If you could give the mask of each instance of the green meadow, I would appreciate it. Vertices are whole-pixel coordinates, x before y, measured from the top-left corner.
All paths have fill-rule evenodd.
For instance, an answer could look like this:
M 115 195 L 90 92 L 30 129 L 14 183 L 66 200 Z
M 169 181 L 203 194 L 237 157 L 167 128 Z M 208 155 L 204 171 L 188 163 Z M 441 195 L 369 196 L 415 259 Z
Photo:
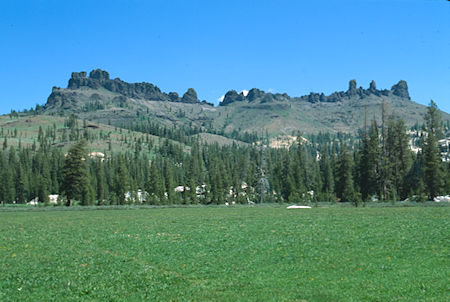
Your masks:
M 120 301 L 380 301 L 450 301 L 450 207 L 322 208 L 288 210 L 283 207 L 190 207 L 184 208 L 129 209 L 111 210 L 84 210 L 0 211 L 0 301 L 86 301 L 97 300 Z

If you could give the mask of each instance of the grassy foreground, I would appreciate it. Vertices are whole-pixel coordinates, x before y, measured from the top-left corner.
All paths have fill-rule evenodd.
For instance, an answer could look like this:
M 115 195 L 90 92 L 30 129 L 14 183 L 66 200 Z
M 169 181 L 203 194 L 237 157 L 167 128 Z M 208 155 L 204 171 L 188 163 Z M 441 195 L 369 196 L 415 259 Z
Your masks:
M 315 208 L 307 210 L 288 210 L 284 208 L 256 207 L 240 207 L 232 208 L 213 207 L 209 208 L 177 208 L 134 210 L 15 212 L 0 212 L 0 301 L 70 301 L 93 300 L 128 301 L 150 300 L 155 301 L 398 301 L 448 301 L 450 297 L 450 232 L 450 207 L 410 208 Z

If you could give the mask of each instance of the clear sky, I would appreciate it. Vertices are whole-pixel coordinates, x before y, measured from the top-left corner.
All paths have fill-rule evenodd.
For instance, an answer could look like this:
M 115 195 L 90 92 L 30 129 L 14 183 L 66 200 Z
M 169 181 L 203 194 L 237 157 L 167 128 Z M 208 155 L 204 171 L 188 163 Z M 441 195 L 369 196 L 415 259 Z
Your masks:
M 257 1 L 235 0 L 183 1 L 168 0 L 140 1 L 127 0 L 27 1 L 0 1 L 0 113 L 8 113 L 12 109 L 22 109 L 45 103 L 52 86 L 65 87 L 72 71 L 89 71 L 96 68 L 106 69 L 112 78 L 119 77 L 128 82 L 151 82 L 166 92 L 175 91 L 181 95 L 190 87 L 195 88 L 200 99 L 216 103 L 218 98 L 231 89 L 239 90 L 255 88 L 298 96 L 314 91 L 328 94 L 337 90 L 347 90 L 349 79 L 356 79 L 359 86 L 368 87 L 371 80 L 375 80 L 379 89 L 389 88 L 400 80 L 407 80 L 412 99 L 426 105 L 432 98 L 443 111 L 450 112 L 450 2 L 443 0 L 362 0 Z

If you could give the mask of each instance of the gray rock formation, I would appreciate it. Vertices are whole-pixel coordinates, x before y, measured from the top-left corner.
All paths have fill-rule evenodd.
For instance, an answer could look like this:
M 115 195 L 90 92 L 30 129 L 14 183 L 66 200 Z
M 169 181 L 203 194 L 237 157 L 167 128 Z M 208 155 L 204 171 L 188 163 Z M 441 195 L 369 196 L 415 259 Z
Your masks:
M 181 102 L 186 103 L 198 103 L 200 102 L 198 99 L 196 91 L 192 88 L 189 88 L 185 94 L 183 96 L 181 100 Z
M 176 102 L 180 101 L 180 99 L 178 93 L 174 92 L 170 92 L 168 96 L 169 96 L 169 97 L 172 102 Z
M 140 83 L 127 83 L 118 78 L 111 80 L 108 72 L 100 69 L 95 69 L 90 72 L 88 77 L 86 72 L 73 72 L 68 84 L 68 89 L 74 90 L 83 87 L 88 87 L 93 89 L 97 89 L 102 87 L 112 92 L 118 93 L 126 97 L 133 98 L 144 99 L 154 101 L 170 101 L 175 102 L 200 103 L 194 90 L 187 92 L 186 98 L 180 99 L 177 93 L 173 92 L 168 94 L 164 93 L 156 86 L 152 84 L 144 82 Z
M 402 98 L 406 98 L 406 99 L 410 100 L 410 96 L 409 94 L 407 82 L 403 80 L 400 80 L 396 85 L 392 86 L 391 90 L 393 94 Z
M 347 92 L 347 95 L 352 96 L 352 95 L 356 95 L 357 94 L 357 90 L 356 85 L 357 87 L 356 79 L 355 81 L 354 79 L 349 81 L 349 88 Z
M 377 91 L 376 86 L 376 84 L 374 80 L 372 80 L 370 84 L 369 90 L 371 93 L 375 93 Z
M 259 89 L 255 88 L 253 88 L 248 92 L 247 97 L 246 97 L 249 102 L 252 102 L 263 97 L 265 94 L 265 92 Z
M 101 82 L 104 82 L 110 80 L 109 75 L 109 73 L 100 69 L 94 69 L 96 70 L 92 70 L 89 75 L 89 78 L 97 80 Z
M 220 104 L 221 106 L 225 106 L 231 103 L 236 102 L 244 101 L 245 100 L 245 96 L 243 94 L 239 94 L 234 90 L 229 90 L 225 95 L 223 100 Z

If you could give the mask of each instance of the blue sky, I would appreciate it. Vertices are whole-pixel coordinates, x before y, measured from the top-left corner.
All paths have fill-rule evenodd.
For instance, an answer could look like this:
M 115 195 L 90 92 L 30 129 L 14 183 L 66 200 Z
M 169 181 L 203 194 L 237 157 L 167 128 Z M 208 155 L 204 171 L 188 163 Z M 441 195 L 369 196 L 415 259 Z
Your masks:
M 432 98 L 443 111 L 450 112 L 450 1 L 441 0 L 402 0 L 256 1 L 171 1 L 167 0 L 143 1 L 124 0 L 120 1 L 21 1 L 0 1 L 0 98 L 0 113 L 8 113 L 12 109 L 22 109 L 45 103 L 52 86 L 65 87 L 72 71 L 89 71 L 95 68 L 106 69 L 113 78 L 118 77 L 129 82 L 151 82 L 167 92 L 175 91 L 182 95 L 190 86 L 197 91 L 199 98 L 216 103 L 218 98 L 231 89 L 239 90 L 257 88 L 299 96 L 314 91 L 328 94 L 337 90 L 347 90 L 349 79 L 356 79 L 359 86 L 368 87 L 371 80 L 375 80 L 378 88 L 389 88 L 400 80 L 407 80 L 412 99 L 426 105 Z

